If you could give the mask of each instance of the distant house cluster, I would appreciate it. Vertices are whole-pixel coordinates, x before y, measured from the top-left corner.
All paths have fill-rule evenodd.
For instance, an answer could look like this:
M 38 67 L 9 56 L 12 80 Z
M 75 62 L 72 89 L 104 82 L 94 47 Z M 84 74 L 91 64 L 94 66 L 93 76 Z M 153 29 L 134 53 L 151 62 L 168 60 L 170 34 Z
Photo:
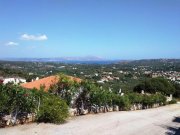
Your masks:
M 11 83 L 15 84 L 26 83 L 26 79 L 18 77 L 7 77 L 9 78 L 0 77 L 0 84 L 6 84 Z
M 180 83 L 180 72 L 174 71 L 159 71 L 153 72 L 149 71 L 147 72 L 148 71 L 144 72 L 144 74 L 148 74 L 153 78 L 159 77 L 163 77 L 170 80 L 175 82 Z

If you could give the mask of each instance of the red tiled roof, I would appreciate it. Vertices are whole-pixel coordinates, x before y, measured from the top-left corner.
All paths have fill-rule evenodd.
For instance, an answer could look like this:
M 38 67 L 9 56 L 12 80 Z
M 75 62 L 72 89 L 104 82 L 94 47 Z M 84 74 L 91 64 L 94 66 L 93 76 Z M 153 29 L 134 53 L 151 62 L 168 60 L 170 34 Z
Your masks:
M 59 79 L 59 76 L 48 76 L 50 77 L 43 78 L 32 82 L 26 83 L 21 84 L 21 86 L 25 88 L 30 89 L 37 88 L 35 89 L 41 90 L 39 89 L 43 86 L 46 92 L 50 87 L 50 86 L 55 84 L 58 83 Z M 71 76 L 67 76 L 72 80 L 73 80 L 77 82 L 81 82 L 81 79 L 80 78 L 76 78 Z
M 0 80 L 0 84 L 3 84 L 3 80 L 1 78 Z

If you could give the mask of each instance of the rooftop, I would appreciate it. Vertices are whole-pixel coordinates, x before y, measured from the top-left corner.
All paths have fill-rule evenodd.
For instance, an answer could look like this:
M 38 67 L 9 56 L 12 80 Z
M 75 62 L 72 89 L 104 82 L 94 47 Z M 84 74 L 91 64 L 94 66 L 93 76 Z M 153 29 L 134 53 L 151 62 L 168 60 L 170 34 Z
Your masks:
M 56 76 L 51 76 L 40 79 L 32 82 L 26 83 L 21 84 L 21 86 L 25 88 L 30 89 L 37 88 L 35 89 L 41 90 L 39 89 L 43 86 L 46 92 L 50 87 L 50 86 L 55 84 L 58 83 L 59 79 L 59 76 L 55 75 Z M 77 82 L 80 82 L 81 80 L 80 78 L 76 78 L 71 76 L 67 76 L 72 80 L 73 80 Z

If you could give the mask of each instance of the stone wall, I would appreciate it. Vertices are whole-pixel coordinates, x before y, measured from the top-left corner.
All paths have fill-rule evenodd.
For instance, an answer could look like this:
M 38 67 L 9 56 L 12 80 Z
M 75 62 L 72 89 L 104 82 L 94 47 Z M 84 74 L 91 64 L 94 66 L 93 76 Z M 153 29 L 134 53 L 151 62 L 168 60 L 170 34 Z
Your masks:
M 23 114 L 19 115 L 16 119 L 14 116 L 10 115 L 1 115 L 0 118 L 0 127 L 12 126 L 15 125 L 28 123 L 36 121 L 35 120 L 35 114 L 33 113 L 29 113 L 27 114 Z
M 88 109 L 79 109 L 79 112 L 77 108 L 70 108 L 69 111 L 70 116 L 75 116 L 88 114 L 92 114 L 103 113 L 115 111 L 125 111 L 122 108 L 116 105 L 112 106 L 102 106 L 94 105 L 92 106 Z M 151 105 L 152 106 L 145 105 L 138 103 L 140 104 L 134 104 L 130 106 L 129 111 L 141 110 L 145 109 L 154 108 L 164 105 L 163 104 L 159 104 L 159 103 Z

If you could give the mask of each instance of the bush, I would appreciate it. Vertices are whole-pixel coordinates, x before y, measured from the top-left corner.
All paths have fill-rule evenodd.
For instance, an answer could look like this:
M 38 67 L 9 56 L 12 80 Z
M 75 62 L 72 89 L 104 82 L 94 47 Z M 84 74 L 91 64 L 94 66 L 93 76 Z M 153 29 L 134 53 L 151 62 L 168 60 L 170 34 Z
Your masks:
M 167 79 L 161 78 L 151 78 L 153 79 L 148 79 L 146 80 L 134 87 L 134 92 L 142 93 L 140 92 L 143 90 L 147 93 L 156 94 L 154 93 L 158 92 L 164 95 L 167 95 L 175 93 L 175 88 L 172 83 L 173 82 L 168 81 Z
M 128 111 L 126 110 L 130 110 L 131 104 L 128 96 L 123 96 L 119 98 L 119 107 L 123 110 Z
M 12 85 L 1 85 L 0 88 L 0 113 L 6 114 L 7 115 L 12 114 L 16 116 L 17 116 L 23 113 L 34 113 L 36 108 L 36 100 L 34 96 L 34 92 L 32 91 L 26 90 L 21 87 Z
M 39 110 L 37 117 L 37 121 L 40 122 L 44 122 L 55 123 L 57 124 L 65 122 L 65 120 L 68 116 L 68 107 L 65 101 L 56 96 L 48 94 L 44 94 L 46 95 L 43 95 L 42 101 L 40 102 L 42 102 L 40 107 Z
M 100 89 L 97 87 L 93 88 L 95 89 L 91 89 L 90 94 L 90 103 L 91 105 L 94 104 L 101 106 L 102 105 L 107 105 L 111 106 L 114 105 L 118 105 L 121 111 L 122 110 L 130 110 L 131 106 L 135 104 L 142 104 L 144 108 L 148 107 L 152 108 L 154 104 L 165 105 L 166 103 L 166 97 L 159 93 L 153 94 L 146 94 L 134 93 L 134 92 L 126 94 L 122 96 L 121 96 L 118 94 L 112 93 L 114 92 L 110 92 L 107 90 Z
M 131 104 L 133 104 L 142 103 L 143 97 L 144 96 L 138 93 L 129 93 L 128 96 L 129 99 Z
M 174 99 L 170 101 L 169 100 L 168 104 L 176 104 L 178 102 Z
M 61 99 L 57 96 L 41 91 L 43 90 L 38 91 L 34 89 L 35 90 L 27 90 L 21 87 L 13 85 L 0 85 L 0 114 L 5 115 L 9 115 L 11 114 L 13 118 L 20 118 L 22 114 L 24 114 L 33 113 L 37 115 L 37 120 L 42 122 L 61 123 L 65 121 L 65 120 L 68 116 L 68 107 L 65 101 Z M 16 124 L 16 123 L 17 122 L 13 123 Z

